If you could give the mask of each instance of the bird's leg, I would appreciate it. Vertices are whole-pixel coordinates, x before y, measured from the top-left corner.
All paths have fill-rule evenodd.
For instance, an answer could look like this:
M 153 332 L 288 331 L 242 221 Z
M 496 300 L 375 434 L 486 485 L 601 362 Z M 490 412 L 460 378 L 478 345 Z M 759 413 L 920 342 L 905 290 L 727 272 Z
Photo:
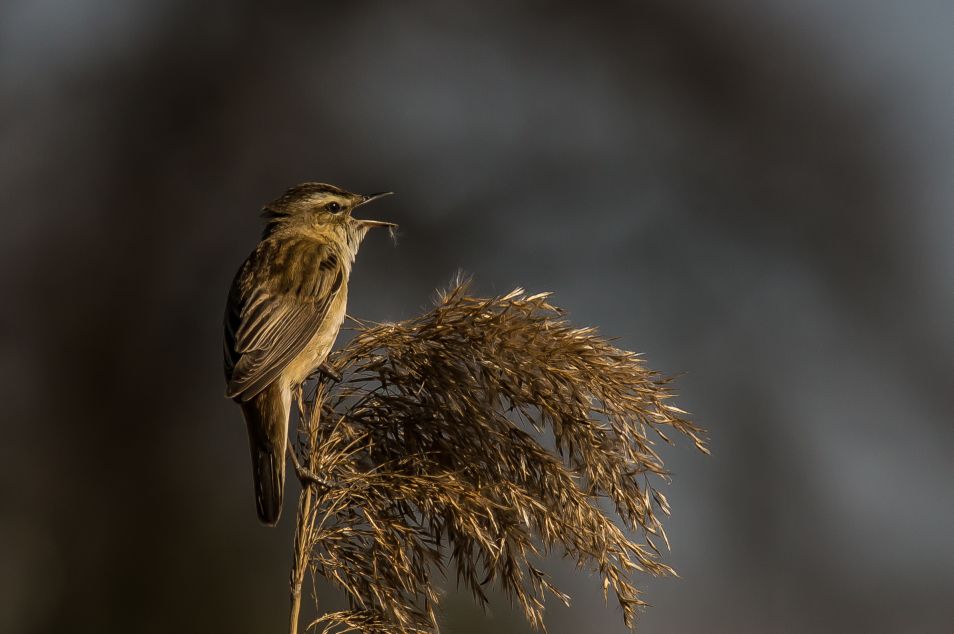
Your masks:
M 297 476 L 302 486 L 317 485 L 326 491 L 332 488 L 331 484 L 326 480 L 300 464 L 296 453 L 290 439 L 287 444 L 288 452 L 291 458 Z
M 318 378 L 321 374 L 333 380 L 334 382 L 339 383 L 342 381 L 342 377 L 340 373 L 335 370 L 331 365 L 326 362 L 322 362 L 309 378 Z

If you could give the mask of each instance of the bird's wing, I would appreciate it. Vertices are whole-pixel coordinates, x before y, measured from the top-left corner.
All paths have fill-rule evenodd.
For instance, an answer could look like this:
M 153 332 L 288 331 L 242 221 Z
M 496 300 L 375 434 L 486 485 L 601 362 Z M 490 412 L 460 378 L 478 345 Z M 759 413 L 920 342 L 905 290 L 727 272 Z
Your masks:
M 291 241 L 264 241 L 243 265 L 232 286 L 227 307 L 225 325 L 225 361 L 228 397 L 249 400 L 273 382 L 316 334 L 343 282 L 344 269 L 335 251 L 328 245 L 308 240 Z

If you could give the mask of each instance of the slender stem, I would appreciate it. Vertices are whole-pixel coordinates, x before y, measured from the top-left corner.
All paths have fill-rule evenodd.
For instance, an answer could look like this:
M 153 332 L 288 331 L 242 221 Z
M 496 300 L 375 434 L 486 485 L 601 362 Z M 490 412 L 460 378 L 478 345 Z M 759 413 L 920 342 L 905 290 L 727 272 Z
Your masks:
M 313 526 L 312 509 L 313 487 L 303 475 L 312 473 L 298 462 L 293 445 L 289 440 L 288 449 L 301 484 L 301 489 L 296 520 L 296 527 L 294 547 L 294 558 L 290 578 L 290 597 L 289 634 L 298 634 L 302 589 L 309 559 Z M 300 387 L 297 396 L 300 418 L 309 426 L 317 424 L 317 415 L 306 420 L 307 410 L 303 401 Z M 320 402 L 316 394 L 315 406 L 320 408 Z
M 312 497 L 312 487 L 304 486 L 300 495 L 296 528 L 294 558 L 290 582 L 290 597 L 291 601 L 289 634 L 298 634 L 298 629 L 302 589 L 308 562 L 309 547 L 307 536 L 310 530 L 310 521 Z

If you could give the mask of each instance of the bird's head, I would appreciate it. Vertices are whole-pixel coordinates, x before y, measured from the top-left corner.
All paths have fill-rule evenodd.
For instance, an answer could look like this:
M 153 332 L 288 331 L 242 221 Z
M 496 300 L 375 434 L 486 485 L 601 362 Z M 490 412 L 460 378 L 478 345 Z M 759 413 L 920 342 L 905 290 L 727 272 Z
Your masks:
M 269 221 L 264 233 L 269 234 L 281 226 L 292 226 L 311 227 L 319 230 L 326 229 L 341 229 L 360 240 L 369 229 L 376 227 L 386 227 L 395 228 L 396 224 L 383 221 L 359 219 L 353 217 L 352 212 L 359 207 L 377 199 L 391 194 L 393 192 L 384 192 L 366 195 L 352 193 L 330 184 L 309 182 L 290 187 L 282 196 L 265 206 L 262 215 Z

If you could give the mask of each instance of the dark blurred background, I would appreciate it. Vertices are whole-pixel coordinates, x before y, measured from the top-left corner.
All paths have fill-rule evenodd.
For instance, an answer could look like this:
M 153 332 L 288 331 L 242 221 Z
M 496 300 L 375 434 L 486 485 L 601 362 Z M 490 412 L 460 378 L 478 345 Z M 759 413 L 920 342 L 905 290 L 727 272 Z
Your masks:
M 352 278 L 350 313 L 372 320 L 399 319 L 417 313 L 459 268 L 474 275 L 481 293 L 552 290 L 576 323 L 596 325 L 666 373 L 682 372 L 679 403 L 711 432 L 713 456 L 705 459 L 684 442 L 664 454 L 673 470 L 670 562 L 683 578 L 643 581 L 650 608 L 640 622 L 641 632 L 949 632 L 954 622 L 954 78 L 954 6 L 947 2 L 677 1 L 480 3 L 300 3 L 7 0 L 0 5 L 0 183 L 3 310 L 0 314 L 0 380 L 4 396 L 0 456 L 0 632 L 278 632 L 285 626 L 292 508 L 277 531 L 260 528 L 255 519 L 244 428 L 238 409 L 223 397 L 221 317 L 228 284 L 260 233 L 259 207 L 295 182 L 320 179 L 360 192 L 394 189 L 398 195 L 376 206 L 372 215 L 402 224 L 396 249 L 383 233 L 367 239 Z M 574 608 L 550 607 L 552 633 L 623 632 L 619 610 L 602 604 L 598 581 L 556 559 L 550 568 L 574 598 Z M 449 581 L 445 615 L 446 632 L 526 632 L 519 615 L 500 599 L 484 617 Z

